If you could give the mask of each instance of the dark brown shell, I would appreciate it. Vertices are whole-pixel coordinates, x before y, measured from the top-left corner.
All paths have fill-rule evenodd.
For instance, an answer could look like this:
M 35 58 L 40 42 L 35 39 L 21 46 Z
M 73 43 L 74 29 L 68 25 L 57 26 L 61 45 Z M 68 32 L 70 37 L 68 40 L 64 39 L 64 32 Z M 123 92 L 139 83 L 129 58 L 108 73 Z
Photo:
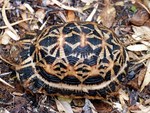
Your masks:
M 22 83 L 24 87 L 30 90 L 34 93 L 44 93 L 50 95 L 57 95 L 68 96 L 76 98 L 84 97 L 89 98 L 98 98 L 105 97 L 118 90 L 118 85 L 123 82 L 126 76 L 128 64 L 128 54 L 124 48 L 119 42 L 113 32 L 106 28 L 98 25 L 98 24 L 90 22 L 72 22 L 62 25 L 57 25 L 49 27 L 42 31 L 41 35 L 37 37 L 33 43 L 24 43 L 25 47 L 21 53 L 22 61 L 21 65 L 16 69 L 19 74 L 19 78 Z

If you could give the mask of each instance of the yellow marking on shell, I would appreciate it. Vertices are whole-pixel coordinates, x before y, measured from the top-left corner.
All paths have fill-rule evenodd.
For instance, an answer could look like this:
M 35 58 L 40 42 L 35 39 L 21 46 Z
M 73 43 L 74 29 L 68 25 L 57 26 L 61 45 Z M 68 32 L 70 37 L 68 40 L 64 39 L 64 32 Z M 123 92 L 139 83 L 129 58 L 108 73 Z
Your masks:
M 82 47 L 86 46 L 87 42 L 86 35 L 85 33 L 81 33 L 80 36 L 80 43 L 81 47 Z
M 87 45 L 88 43 L 89 45 L 93 50 L 99 47 L 99 45 L 94 45 L 87 41 Z
M 67 75 L 73 75 L 73 76 L 77 74 L 73 66 L 68 65 L 67 68 Z
M 108 39 L 110 38 L 109 33 L 108 31 L 107 33 L 103 33 L 106 41 Z
M 90 70 L 92 71 L 89 73 L 89 76 L 99 75 L 100 70 L 98 69 L 97 65 L 93 65 L 95 66 L 92 66 Z
M 61 34 L 58 39 L 59 47 L 60 52 L 59 53 L 61 58 L 62 56 L 62 58 L 66 57 L 63 46 L 64 46 L 65 42 L 65 38 L 66 36 L 67 35 Z
M 100 37 L 104 35 L 102 34 L 101 30 L 99 30 L 98 26 L 95 24 L 93 24 L 95 29 L 98 33 L 98 34 L 101 36 L 96 38 L 102 39 L 102 37 Z
M 18 70 L 31 66 L 31 67 L 35 67 L 35 63 L 33 62 L 33 58 L 31 56 L 26 59 L 19 65 L 15 67 L 16 69 L 17 70 Z M 30 63 L 29 64 L 29 62 L 30 62 Z
M 58 41 L 60 49 L 62 47 L 63 47 L 65 39 L 65 36 L 62 34 L 60 34 L 59 38 L 58 36 Z
M 73 50 L 79 46 L 80 44 L 80 42 L 78 42 L 75 44 L 71 44 L 67 42 L 65 43 L 70 46 Z
M 108 58 L 109 62 L 107 65 L 108 65 L 107 71 L 113 69 L 114 65 L 114 60 L 113 62 L 110 58 L 109 60 Z
M 43 68 L 47 73 L 52 75 L 56 75 L 56 71 L 54 70 L 54 66 L 49 64 L 45 64 L 44 63 Z

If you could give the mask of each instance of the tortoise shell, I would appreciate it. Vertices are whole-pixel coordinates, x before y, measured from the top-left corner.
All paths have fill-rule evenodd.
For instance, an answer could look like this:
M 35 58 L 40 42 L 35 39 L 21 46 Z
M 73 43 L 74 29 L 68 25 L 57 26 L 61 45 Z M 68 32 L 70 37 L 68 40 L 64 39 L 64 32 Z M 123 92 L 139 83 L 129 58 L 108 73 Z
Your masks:
M 119 84 L 123 82 L 126 76 L 128 65 L 128 55 L 124 47 L 120 43 L 113 32 L 107 28 L 91 22 L 71 22 L 63 25 L 56 25 L 48 27 L 42 31 L 40 35 L 36 39 L 32 41 L 25 41 L 24 48 L 20 54 L 22 60 L 21 64 L 17 68 L 18 76 L 21 82 L 26 89 L 28 89 L 34 93 L 42 93 L 50 95 L 57 95 L 68 96 L 76 98 L 83 98 L 81 97 L 90 98 L 100 98 L 105 97 L 118 90 Z

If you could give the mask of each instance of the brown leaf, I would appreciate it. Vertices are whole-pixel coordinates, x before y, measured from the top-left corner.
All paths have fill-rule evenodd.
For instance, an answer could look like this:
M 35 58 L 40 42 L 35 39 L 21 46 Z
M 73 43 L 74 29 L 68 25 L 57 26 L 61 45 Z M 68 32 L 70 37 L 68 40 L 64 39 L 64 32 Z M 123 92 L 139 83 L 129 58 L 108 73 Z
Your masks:
M 42 23 L 44 18 L 45 18 L 46 14 L 45 10 L 43 9 L 38 9 L 35 13 L 36 16 L 41 23 Z
M 100 15 L 101 21 L 103 25 L 109 28 L 111 27 L 115 19 L 116 14 L 116 10 L 115 9 L 112 5 L 109 0 L 105 0 L 105 3 L 106 5 L 102 10 Z
M 149 18 L 149 13 L 144 9 L 140 9 L 142 10 L 139 10 L 134 14 L 130 20 L 131 23 L 135 25 L 143 25 Z
M 139 41 L 145 45 L 149 47 L 150 45 L 150 39 L 149 41 L 150 34 L 150 28 L 146 26 L 139 26 L 141 27 L 132 26 L 132 28 L 134 32 L 134 35 L 133 33 L 132 38 L 136 40 L 137 41 Z M 143 41 L 144 38 L 148 40 L 148 41 Z
M 150 113 L 150 106 L 145 106 L 139 103 L 137 103 L 136 106 L 132 106 L 131 112 L 134 113 Z
M 72 113 L 73 113 L 73 111 L 71 107 L 70 102 L 71 99 L 65 98 L 63 98 L 59 97 L 59 100 L 55 99 L 56 104 L 57 106 L 57 110 L 58 108 L 59 112 Z
M 110 113 L 112 110 L 113 109 L 111 105 L 105 102 L 97 100 L 93 100 L 92 102 L 94 106 L 98 113 L 102 113 L 105 112 L 106 113 Z
M 75 21 L 75 15 L 74 11 L 72 11 L 68 10 L 67 13 L 67 20 L 68 22 Z
M 150 82 L 150 58 L 147 62 L 147 69 L 144 80 L 141 87 L 141 92 L 143 90 L 145 86 L 147 86 Z
M 7 109 L 3 108 L 0 108 L 0 112 L 3 113 L 10 113 Z

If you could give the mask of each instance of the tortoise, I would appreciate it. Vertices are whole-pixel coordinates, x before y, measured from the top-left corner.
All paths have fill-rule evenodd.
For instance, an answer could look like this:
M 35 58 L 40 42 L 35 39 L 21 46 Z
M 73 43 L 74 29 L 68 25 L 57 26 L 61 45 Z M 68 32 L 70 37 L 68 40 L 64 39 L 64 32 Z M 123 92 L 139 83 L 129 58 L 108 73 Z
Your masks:
M 53 96 L 63 96 L 77 98 L 85 98 L 96 99 L 105 98 L 117 92 L 121 84 L 125 81 L 128 70 L 128 66 L 129 58 L 126 50 L 118 39 L 114 32 L 107 28 L 103 26 L 93 22 L 70 22 L 60 25 L 53 25 L 44 29 L 39 35 L 32 40 L 24 41 L 23 47 L 20 53 L 21 61 L 20 65 L 16 67 L 17 75 L 20 81 L 24 88 L 34 93 L 41 93 Z

